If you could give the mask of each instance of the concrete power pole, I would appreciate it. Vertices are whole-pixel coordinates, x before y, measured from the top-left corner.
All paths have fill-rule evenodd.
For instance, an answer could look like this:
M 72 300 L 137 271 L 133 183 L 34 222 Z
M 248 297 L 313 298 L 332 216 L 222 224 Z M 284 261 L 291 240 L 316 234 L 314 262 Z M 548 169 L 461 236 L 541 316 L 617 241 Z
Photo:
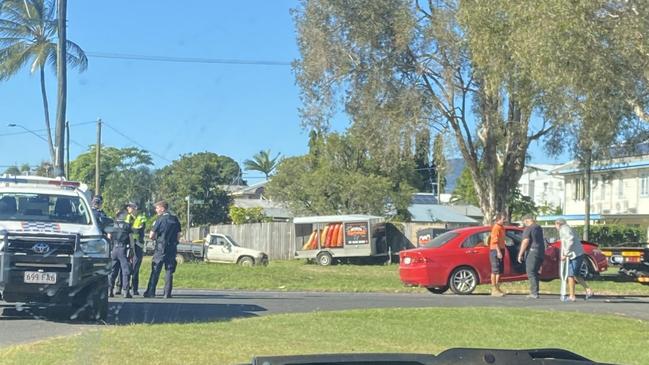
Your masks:
M 67 93 L 67 50 L 66 46 L 67 40 L 66 30 L 67 16 L 67 0 L 58 0 L 57 8 L 58 34 L 58 42 L 56 54 L 57 81 L 57 110 L 55 134 L 55 145 L 56 145 L 54 166 L 55 166 L 55 176 L 64 176 L 65 133 L 64 128 L 65 128 Z
M 97 119 L 97 128 L 96 155 L 95 178 L 95 195 L 100 194 L 100 186 L 101 152 L 101 119 Z

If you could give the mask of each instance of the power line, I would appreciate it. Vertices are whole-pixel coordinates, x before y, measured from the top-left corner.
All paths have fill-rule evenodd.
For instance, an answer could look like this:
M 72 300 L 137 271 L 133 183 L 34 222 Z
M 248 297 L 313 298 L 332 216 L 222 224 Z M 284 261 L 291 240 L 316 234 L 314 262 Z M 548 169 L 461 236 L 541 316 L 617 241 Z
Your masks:
M 120 131 L 103 120 L 102 123 L 103 124 L 124 138 L 128 140 L 134 144 L 156 156 L 163 160 L 168 162 L 171 163 L 172 161 L 163 156 L 162 155 L 150 150 L 133 139 L 124 133 Z
M 290 66 L 291 62 L 282 61 L 262 60 L 231 59 L 209 58 L 181 57 L 129 54 L 102 52 L 86 52 L 87 57 L 110 59 L 134 60 L 139 61 L 171 62 L 176 63 L 191 63 L 214 64 L 252 65 L 277 66 Z
M 12 136 L 17 135 L 28 134 L 32 132 L 24 131 L 18 131 L 16 132 L 12 132 L 4 133 L 0 134 L 0 137 L 7 136 Z M 96 123 L 96 121 L 92 121 L 88 122 L 71 123 L 70 126 L 80 126 L 89 124 L 94 123 Z M 33 129 L 30 131 L 37 132 L 47 132 L 47 128 L 43 128 L 39 129 Z

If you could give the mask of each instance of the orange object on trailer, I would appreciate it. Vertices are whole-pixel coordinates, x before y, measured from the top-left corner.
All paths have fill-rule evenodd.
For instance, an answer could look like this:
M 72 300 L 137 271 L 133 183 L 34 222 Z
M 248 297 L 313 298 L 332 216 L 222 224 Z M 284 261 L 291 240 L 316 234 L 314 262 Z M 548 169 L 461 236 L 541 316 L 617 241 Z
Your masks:
M 306 243 L 303 245 L 302 249 L 305 250 L 311 249 L 314 239 L 315 241 L 316 235 L 316 231 L 313 231 Z
M 332 239 L 335 228 L 335 224 L 331 224 L 326 227 L 328 228 L 327 235 L 325 241 L 325 247 L 332 247 Z
M 344 245 L 344 231 L 343 224 L 339 224 L 338 236 L 337 243 L 337 247 L 343 247 Z
M 318 239 L 320 232 L 320 230 L 316 230 L 312 233 L 315 233 L 313 241 L 311 243 L 310 249 L 313 250 L 317 249 L 318 245 Z
M 330 247 L 337 247 L 338 232 L 339 226 L 338 224 L 333 224 L 333 226 L 331 238 Z
M 329 226 L 325 226 L 325 227 L 322 231 L 320 237 L 320 247 L 324 247 L 325 245 L 327 235 L 329 228 Z

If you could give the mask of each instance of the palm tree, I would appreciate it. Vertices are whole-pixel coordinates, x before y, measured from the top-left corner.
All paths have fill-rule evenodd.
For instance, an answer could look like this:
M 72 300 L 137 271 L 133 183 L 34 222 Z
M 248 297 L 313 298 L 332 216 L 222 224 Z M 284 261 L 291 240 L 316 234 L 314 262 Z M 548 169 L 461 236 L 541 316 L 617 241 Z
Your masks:
M 274 169 L 278 166 L 278 160 L 280 156 L 280 152 L 274 158 L 270 159 L 270 150 L 263 150 L 258 153 L 254 155 L 252 159 L 244 160 L 244 166 L 246 170 L 252 170 L 261 172 L 265 174 L 266 180 L 268 180 L 270 175 Z
M 58 31 L 58 27 L 55 12 L 54 0 L 0 0 L 0 80 L 6 80 L 14 75 L 27 64 L 29 64 L 31 73 L 40 71 L 40 81 L 48 143 L 50 152 L 51 161 L 55 162 L 55 155 L 51 132 L 49 110 L 45 81 L 45 68 L 46 64 L 56 67 L 57 59 L 56 53 L 57 45 L 56 39 Z M 83 50 L 73 42 L 67 41 L 67 63 L 83 72 L 87 67 L 87 58 Z

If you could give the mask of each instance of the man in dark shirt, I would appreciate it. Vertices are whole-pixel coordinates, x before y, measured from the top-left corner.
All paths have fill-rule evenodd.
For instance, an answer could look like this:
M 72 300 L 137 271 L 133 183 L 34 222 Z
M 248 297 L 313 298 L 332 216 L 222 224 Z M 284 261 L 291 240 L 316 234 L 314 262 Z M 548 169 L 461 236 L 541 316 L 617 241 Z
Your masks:
M 539 298 L 539 271 L 542 265 L 544 258 L 545 246 L 545 242 L 542 228 L 536 223 L 534 215 L 527 215 L 523 218 L 523 222 L 526 227 L 523 233 L 523 239 L 518 256 L 518 262 L 521 263 L 525 260 L 526 266 L 526 271 L 528 276 L 530 288 L 530 294 L 526 297 L 535 299 Z
M 152 269 L 146 292 L 142 295 L 145 297 L 154 297 L 158 280 L 163 266 L 165 267 L 165 275 L 164 298 L 171 298 L 171 294 L 173 285 L 173 276 L 176 266 L 176 259 L 177 247 L 181 230 L 180 222 L 176 217 L 168 212 L 168 205 L 165 201 L 161 201 L 154 204 L 156 212 L 158 216 L 154 224 L 149 236 L 155 243 L 155 247 L 152 262 Z

